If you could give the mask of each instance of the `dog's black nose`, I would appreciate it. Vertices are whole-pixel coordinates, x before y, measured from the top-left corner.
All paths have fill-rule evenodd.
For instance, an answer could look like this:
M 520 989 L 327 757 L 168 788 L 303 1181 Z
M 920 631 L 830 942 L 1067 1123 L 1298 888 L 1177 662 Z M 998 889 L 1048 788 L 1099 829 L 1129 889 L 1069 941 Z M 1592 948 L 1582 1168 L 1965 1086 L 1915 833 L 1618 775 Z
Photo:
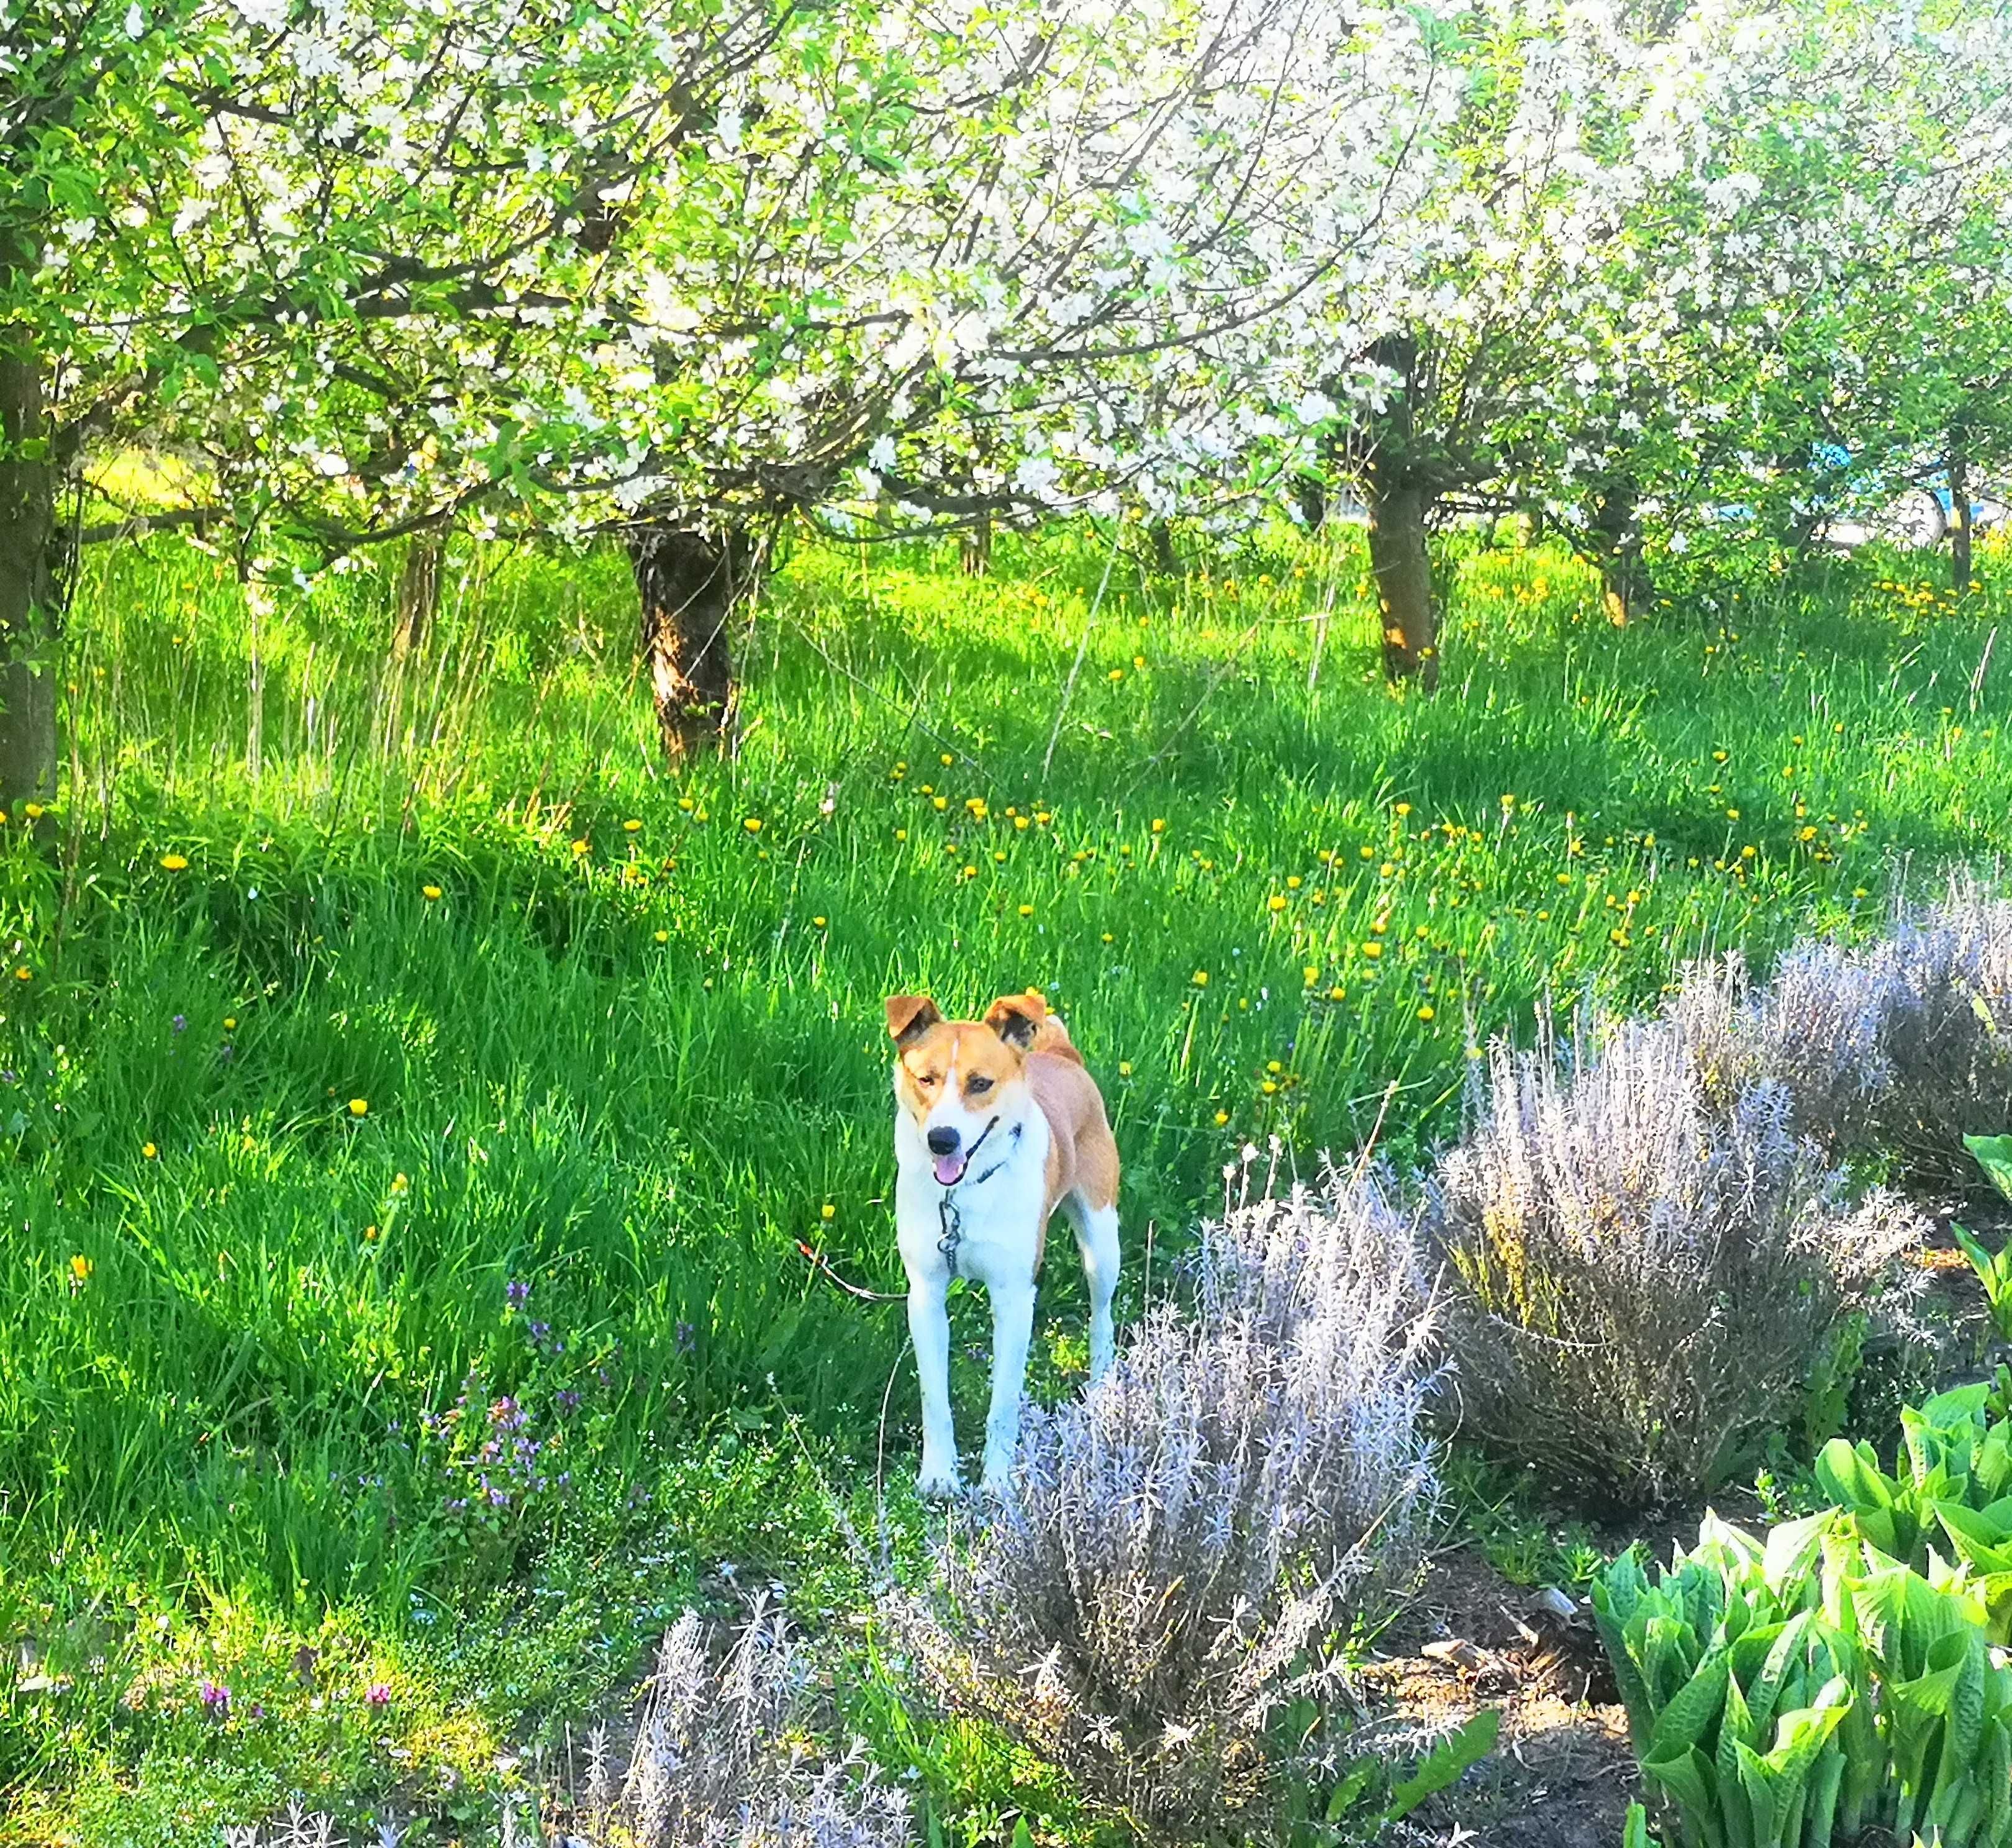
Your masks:
M 960 1132 L 954 1127 L 940 1126 L 929 1129 L 926 1135 L 926 1143 L 930 1154 L 937 1156 L 948 1156 L 956 1153 L 960 1140 Z

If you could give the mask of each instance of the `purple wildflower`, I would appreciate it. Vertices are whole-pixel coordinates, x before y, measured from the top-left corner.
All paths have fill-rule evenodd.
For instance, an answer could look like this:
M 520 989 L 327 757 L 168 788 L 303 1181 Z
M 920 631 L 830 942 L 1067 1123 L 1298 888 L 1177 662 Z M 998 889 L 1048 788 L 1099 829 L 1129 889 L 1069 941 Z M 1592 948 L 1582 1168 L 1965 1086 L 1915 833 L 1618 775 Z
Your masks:
M 200 1702 L 206 1714 L 214 1718 L 221 1719 L 227 1717 L 230 1708 L 231 1696 L 228 1686 L 205 1679 L 200 1682 L 198 1692 Z
M 178 1035 L 186 1030 L 187 1024 L 186 1015 L 178 1013 L 173 1016 L 171 1024 L 173 1031 Z
M 389 1706 L 392 1697 L 392 1690 L 388 1684 L 376 1681 L 369 1685 L 365 1693 L 364 1698 L 367 1704 L 375 1707 L 382 1708 Z
M 694 1351 L 697 1344 L 695 1327 L 690 1322 L 681 1320 L 677 1323 L 675 1333 L 676 1342 L 680 1353 L 689 1355 Z
M 527 1302 L 531 1290 L 530 1282 L 513 1279 L 506 1283 L 505 1293 L 506 1303 L 509 1307 L 521 1308 Z
M 569 1415 L 579 1407 L 581 1396 L 578 1391 L 570 1389 L 563 1389 L 555 1395 L 555 1402 L 558 1411 L 563 1415 Z

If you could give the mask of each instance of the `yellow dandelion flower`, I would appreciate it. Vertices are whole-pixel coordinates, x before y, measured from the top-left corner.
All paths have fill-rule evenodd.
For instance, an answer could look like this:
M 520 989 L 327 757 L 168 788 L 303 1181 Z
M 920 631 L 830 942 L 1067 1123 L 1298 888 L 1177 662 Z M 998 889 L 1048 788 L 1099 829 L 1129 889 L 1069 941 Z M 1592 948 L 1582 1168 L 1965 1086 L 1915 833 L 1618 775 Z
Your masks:
M 1129 1061 L 1121 1061 L 1118 1067 L 1118 1075 L 1122 1077 L 1129 1077 L 1133 1072 L 1133 1066 Z
M 1215 1115 L 1214 1121 L 1217 1127 L 1225 1126 L 1229 1121 L 1229 1112 L 1219 1109 Z
M 571 851 L 576 858 L 586 856 L 590 851 L 589 841 L 584 838 L 577 838 L 571 842 Z
M 1381 942 L 1372 940 L 1363 944 L 1361 947 L 1363 955 L 1372 960 L 1380 958 L 1384 951 L 1384 946 Z
M 1317 985 L 1319 972 L 1317 966 L 1309 965 L 1303 968 L 1303 978 L 1305 986 L 1311 987 Z
M 1282 894 L 1272 894 L 1268 901 L 1268 908 L 1273 913 L 1282 912 L 1287 907 L 1287 899 Z
M 391 1191 L 394 1194 L 403 1194 L 409 1190 L 409 1180 L 406 1174 L 401 1171 L 394 1174 L 391 1186 Z
M 1260 1088 L 1262 1093 L 1267 1096 L 1275 1095 L 1279 1087 L 1276 1082 L 1271 1079 L 1268 1078 L 1262 1081 Z
M 640 833 L 643 824 L 640 819 L 632 818 L 624 821 L 623 826 L 625 832 L 632 835 Z
M 1435 1018 L 1435 1011 L 1429 1003 L 1420 1005 L 1416 1012 L 1416 1019 L 1423 1022 L 1429 1022 Z
M 74 1285 L 80 1286 L 87 1282 L 95 1268 L 93 1261 L 84 1254 L 73 1254 L 69 1261 L 69 1267 Z
M 908 831 L 904 829 L 897 829 L 894 832 L 894 838 L 897 843 L 905 843 L 908 838 Z
M 144 1159 L 151 1160 L 156 1158 L 158 1153 L 157 1146 L 149 1140 L 143 1144 L 141 1153 Z
M 760 817 L 751 815 L 744 819 L 742 825 L 744 830 L 751 835 L 758 834 L 762 831 L 764 823 Z
M 828 927 L 828 919 L 822 915 L 814 915 L 812 920 L 812 927 L 822 931 Z
M 946 796 L 938 795 L 933 798 L 933 807 L 940 812 L 947 809 L 948 799 Z
M 162 855 L 158 864 L 164 869 L 172 872 L 187 869 L 190 863 L 186 857 L 180 854 L 173 852 Z
M 694 808 L 694 799 L 688 795 L 681 797 L 678 800 L 678 805 L 680 809 L 688 812 Z
M 1197 987 L 1206 987 L 1209 981 L 1209 974 L 1206 969 L 1198 969 L 1193 972 L 1191 979 L 1192 984 Z
M 366 1225 L 363 1230 L 362 1236 L 366 1242 L 375 1242 L 380 1236 L 380 1229 L 375 1223 Z
M 961 876 L 967 879 L 976 877 L 977 868 L 973 865 L 965 865 L 961 870 Z
M 1337 985 L 1329 988 L 1328 998 L 1332 1001 L 1338 1002 L 1346 999 L 1347 991 L 1345 986 Z
M 953 754 L 946 752 L 940 755 L 940 762 L 944 767 L 949 767 L 954 765 L 955 760 Z
M 437 885 L 428 884 L 422 887 L 423 896 L 428 902 L 438 901 L 443 896 L 443 889 Z
M 349 1101 L 348 1107 L 349 1113 L 355 1118 L 362 1118 L 368 1115 L 369 1107 L 367 1100 L 361 1097 L 355 1097 Z
M 1033 914 L 1034 907 L 1030 904 L 1022 904 L 1018 908 L 1018 915 L 1023 919 L 1031 917 Z
M 1164 819 L 1154 819 L 1150 823 L 1150 831 L 1155 834 L 1165 832 L 1166 823 Z
M 26 965 L 17 965 L 14 972 L 16 979 L 22 982 L 27 982 L 32 979 L 32 972 Z
M 655 941 L 660 944 L 668 944 L 669 939 L 669 933 L 666 929 L 658 929 L 653 934 Z
M 237 1018 L 234 1016 L 227 1016 L 223 1019 L 223 1026 L 226 1031 L 233 1031 L 236 1029 L 237 1024 Z
M 836 1215 L 836 1205 L 830 1202 L 825 1202 L 820 1208 L 820 1216 L 822 1220 L 828 1223 L 834 1219 Z

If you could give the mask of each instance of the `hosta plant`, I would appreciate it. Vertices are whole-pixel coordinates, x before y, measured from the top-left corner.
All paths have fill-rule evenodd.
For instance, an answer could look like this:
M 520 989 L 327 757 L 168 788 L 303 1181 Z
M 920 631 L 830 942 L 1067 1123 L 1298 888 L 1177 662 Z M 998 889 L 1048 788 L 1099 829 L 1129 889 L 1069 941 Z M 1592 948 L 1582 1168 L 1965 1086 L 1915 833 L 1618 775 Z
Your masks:
M 2012 1238 L 1995 1255 L 1964 1228 L 1953 1225 L 1953 1232 L 1982 1285 L 1996 1332 L 2002 1341 L 2012 1342 Z M 1965 1147 L 2001 1195 L 2012 1200 L 2012 1136 L 1965 1136 Z
M 2003 1427 L 1985 1427 L 1982 1388 L 1947 1396 L 1910 1415 L 1907 1445 L 1894 1476 L 1850 1446 L 1828 1456 L 1821 1480 L 1845 1504 L 1775 1529 L 1762 1542 L 1707 1515 L 1696 1547 L 1650 1579 L 1631 1555 L 1615 1562 L 1594 1589 L 1595 1618 L 1614 1665 L 1645 1778 L 1671 1814 L 1665 1837 L 1688 1848 L 1826 1848 L 1832 1843 L 1921 1841 L 1928 1848 L 2012 1848 L 2012 1673 L 1994 1646 L 2012 1577 L 2012 1547 L 1981 1536 L 2001 1532 L 2012 1501 L 1973 1506 L 2003 1461 Z M 1876 1533 L 1905 1551 L 1897 1558 L 1873 1539 Z M 1635 1841 L 1646 1839 L 1646 1819 L 1630 1824 Z
M 2012 1422 L 1987 1420 L 1990 1387 L 1981 1382 L 1943 1393 L 1902 1413 L 1903 1441 L 1891 1475 L 1882 1469 L 1872 1446 L 1835 1440 L 1820 1453 L 1814 1468 L 1818 1485 L 1867 1548 L 1926 1575 L 1946 1558 L 1967 1569 L 1972 1592 L 1987 1609 L 1991 1641 L 2012 1642 Z

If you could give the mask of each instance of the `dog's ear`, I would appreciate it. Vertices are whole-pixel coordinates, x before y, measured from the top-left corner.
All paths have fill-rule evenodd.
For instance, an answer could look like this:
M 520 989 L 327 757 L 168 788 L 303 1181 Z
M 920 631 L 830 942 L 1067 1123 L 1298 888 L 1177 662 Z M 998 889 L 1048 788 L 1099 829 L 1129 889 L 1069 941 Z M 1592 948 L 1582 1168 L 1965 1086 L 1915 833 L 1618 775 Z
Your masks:
M 898 995 L 888 997 L 885 1004 L 889 1033 L 898 1047 L 905 1047 L 943 1019 L 940 1011 L 930 997 L 916 995 Z
M 1044 1000 L 1038 992 L 1030 990 L 1022 994 L 998 998 L 983 1015 L 984 1024 L 990 1026 L 1003 1041 L 1024 1051 L 1030 1047 L 1047 1011 Z

